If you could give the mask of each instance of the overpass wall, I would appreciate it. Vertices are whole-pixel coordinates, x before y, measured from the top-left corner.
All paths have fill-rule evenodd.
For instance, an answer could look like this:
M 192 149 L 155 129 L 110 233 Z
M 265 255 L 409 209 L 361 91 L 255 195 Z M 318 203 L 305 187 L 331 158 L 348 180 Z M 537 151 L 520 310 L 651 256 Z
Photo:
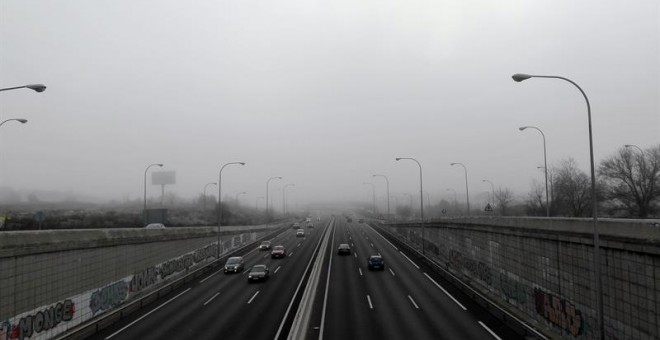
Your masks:
M 4 232 L 0 234 L 0 339 L 49 339 L 119 305 L 150 292 L 189 271 L 214 260 L 216 256 L 218 235 L 214 227 L 193 228 L 141 229 L 123 229 Z M 247 227 L 223 227 L 220 245 L 220 255 L 224 255 L 273 231 L 273 226 L 251 226 Z
M 480 218 L 446 219 L 424 224 L 425 254 L 448 271 L 513 314 L 531 322 L 536 327 L 555 338 L 572 339 L 600 339 L 598 325 L 593 253 L 593 221 L 584 219 Z M 658 221 L 598 220 L 601 248 L 605 339 L 660 339 L 660 225 Z M 422 231 L 420 224 L 382 224 L 386 229 L 421 251 Z

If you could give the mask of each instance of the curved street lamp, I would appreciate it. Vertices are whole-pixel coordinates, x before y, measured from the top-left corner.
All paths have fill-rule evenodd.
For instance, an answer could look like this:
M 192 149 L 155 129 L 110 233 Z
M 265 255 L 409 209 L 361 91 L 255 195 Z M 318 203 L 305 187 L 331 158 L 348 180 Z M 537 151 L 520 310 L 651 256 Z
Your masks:
M 204 187 L 203 205 L 204 210 L 206 210 L 206 204 L 207 196 L 206 191 L 208 186 L 211 185 L 217 185 L 217 183 L 215 182 L 210 182 L 212 183 L 207 183 Z
M 274 179 L 282 179 L 282 177 L 278 176 L 276 177 L 271 177 L 267 180 L 266 185 L 266 199 L 265 197 L 266 203 L 266 217 L 268 221 L 269 211 L 269 182 Z
M 542 136 L 543 140 L 544 163 L 545 182 L 546 200 L 546 217 L 550 217 L 549 193 L 548 186 L 548 172 L 547 167 L 546 144 L 546 139 L 544 134 L 542 130 L 537 127 L 533 126 L 524 126 L 519 128 L 520 131 L 523 131 L 528 128 L 534 129 L 540 132 Z
M 458 165 L 462 166 L 464 169 L 465 176 L 466 196 L 467 211 L 467 215 L 470 216 L 470 206 L 469 199 L 468 184 L 468 180 L 467 169 L 465 165 L 461 163 L 451 163 L 450 166 Z
M 148 169 L 155 166 L 162 167 L 164 165 L 159 163 L 155 163 L 148 166 L 147 166 L 144 172 L 144 196 L 143 215 L 144 223 L 146 226 L 147 222 L 147 215 L 146 186 L 146 182 L 147 173 Z
M 33 90 L 37 92 L 42 92 L 46 90 L 46 86 L 42 84 L 31 84 L 27 85 L 19 86 L 15 87 L 5 88 L 0 89 L 0 91 L 5 91 L 19 89 L 23 88 L 27 88 Z
M 373 174 L 372 177 L 383 177 L 386 181 L 387 199 L 387 214 L 389 220 L 390 218 L 390 198 L 389 181 L 387 177 L 387 176 L 380 174 Z
M 567 78 L 559 76 L 537 75 L 522 74 L 518 73 L 512 76 L 513 81 L 520 82 L 532 78 L 550 78 L 563 80 L 570 83 L 576 87 L 584 97 L 587 108 L 589 138 L 591 181 L 592 210 L 593 220 L 593 233 L 595 272 L 596 279 L 598 320 L 600 337 L 603 340 L 605 336 L 603 303 L 600 253 L 599 236 L 597 222 L 597 202 L 596 189 L 595 168 L 593 146 L 593 138 L 591 118 L 591 109 L 589 100 L 586 94 L 578 84 Z
M 483 179 L 482 182 L 488 182 L 490 184 L 491 188 L 491 204 L 494 204 L 494 197 L 495 199 L 494 192 L 494 185 L 492 181 L 485 179 Z
M 421 165 L 416 159 L 408 157 L 400 157 L 394 159 L 397 161 L 404 159 L 411 160 L 415 162 L 416 162 L 419 167 L 420 190 L 420 212 L 422 223 L 422 254 L 424 255 L 425 254 L 424 239 L 425 235 L 424 224 L 423 200 L 423 192 L 422 171 L 422 167 Z
M 7 119 L 1 122 L 0 121 L 0 126 L 1 126 L 7 122 L 12 121 L 17 121 L 23 124 L 27 123 L 28 121 L 27 119 L 19 118 L 14 118 L 10 119 Z
M 236 194 L 235 199 L 237 207 L 239 205 L 238 198 L 239 196 L 243 194 L 247 194 L 247 192 L 243 191 L 245 192 L 240 192 Z
M 282 197 L 283 203 L 282 201 L 283 214 L 287 215 L 286 214 L 286 188 L 291 186 L 295 186 L 295 184 L 287 184 L 283 186 L 282 193 Z
M 222 204 L 221 206 L 222 198 L 221 194 L 222 180 L 222 172 L 225 167 L 229 165 L 243 165 L 247 164 L 244 162 L 229 162 L 222 165 L 219 171 L 218 190 L 218 206 L 217 237 L 217 247 L 216 260 L 219 260 L 220 248 L 220 232 L 222 213 Z

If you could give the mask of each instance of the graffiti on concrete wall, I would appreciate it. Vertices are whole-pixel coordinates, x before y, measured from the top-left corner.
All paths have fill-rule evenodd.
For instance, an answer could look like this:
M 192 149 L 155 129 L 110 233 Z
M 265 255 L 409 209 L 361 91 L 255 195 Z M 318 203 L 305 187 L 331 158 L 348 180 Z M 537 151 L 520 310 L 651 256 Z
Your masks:
M 566 300 L 545 292 L 541 289 L 535 288 L 534 293 L 537 314 L 539 314 L 551 323 L 559 327 L 570 334 L 575 337 L 583 333 L 583 317 L 581 311 L 577 310 L 573 304 Z
M 18 322 L 18 324 L 12 324 L 8 321 L 3 322 L 0 332 L 0 337 L 7 340 L 12 339 L 22 340 L 45 331 L 55 328 L 59 323 L 71 321 L 75 313 L 75 305 L 72 300 L 67 299 L 59 302 L 44 309 L 40 310 L 35 313 L 23 316 Z
M 209 258 L 215 257 L 217 253 L 218 246 L 217 244 L 213 244 L 202 248 L 198 249 L 194 252 L 193 256 L 196 263 L 199 263 Z
M 161 264 L 158 268 L 158 272 L 162 280 L 173 274 L 180 272 L 189 268 L 195 263 L 194 260 L 193 254 L 187 254 L 183 256 L 166 262 Z
M 128 296 L 129 285 L 125 281 L 121 280 L 111 284 L 93 292 L 90 297 L 89 306 L 93 314 L 95 314 L 100 311 L 104 311 L 112 308 L 124 302 Z
M 474 260 L 466 256 L 464 256 L 462 252 L 454 250 L 450 250 L 449 255 L 449 263 L 451 267 L 459 271 L 463 270 L 467 271 L 469 275 L 476 279 L 483 281 L 486 285 L 490 286 L 492 283 L 492 278 L 493 276 L 490 267 L 486 263 L 479 261 Z
M 158 278 L 157 273 L 158 275 L 157 267 L 153 266 L 134 274 L 130 282 L 129 287 L 131 292 L 138 292 L 153 285 L 157 282 Z
M 506 272 L 502 272 L 499 276 L 500 280 L 500 289 L 504 297 L 511 303 L 515 302 L 523 305 L 527 303 L 527 300 L 529 291 L 525 285 L 521 283 L 519 278 L 512 274 L 507 274 Z

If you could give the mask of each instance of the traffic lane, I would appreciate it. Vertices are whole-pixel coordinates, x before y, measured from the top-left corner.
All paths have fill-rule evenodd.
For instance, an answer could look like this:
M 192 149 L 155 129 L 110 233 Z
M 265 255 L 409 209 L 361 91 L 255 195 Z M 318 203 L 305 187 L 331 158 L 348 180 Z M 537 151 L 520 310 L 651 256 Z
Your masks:
M 383 339 L 388 338 L 379 327 L 373 327 L 378 324 L 378 320 L 373 313 L 369 313 L 368 305 L 366 300 L 367 290 L 356 260 L 352 251 L 351 255 L 337 255 L 336 249 L 339 243 L 350 243 L 350 237 L 347 231 L 346 222 L 341 218 L 340 228 L 336 232 L 329 250 L 330 264 L 330 278 L 328 282 L 328 296 L 325 307 L 326 315 L 325 319 L 320 321 L 323 325 L 323 337 L 329 339 Z
M 221 269 L 206 277 L 187 285 L 191 290 L 184 295 L 162 306 L 160 304 L 164 299 L 155 303 L 148 309 L 139 312 L 103 331 L 100 336 L 107 336 L 126 326 L 132 325 L 113 337 L 121 339 L 145 338 L 168 338 L 177 333 L 195 331 L 199 327 L 187 326 L 197 324 L 196 320 L 200 314 L 204 312 L 203 307 L 212 302 L 221 304 L 225 306 L 233 306 L 233 300 L 247 300 L 252 292 L 243 288 L 247 280 L 243 273 L 224 275 Z M 267 255 L 270 264 L 270 252 L 260 252 L 255 249 L 244 255 L 247 269 L 254 264 L 264 262 L 263 255 Z M 303 238 L 296 239 L 293 233 L 286 231 L 283 236 L 274 238 L 277 244 L 284 243 L 291 247 L 304 242 Z M 159 308 L 151 313 L 150 308 Z M 230 314 L 236 311 L 228 310 Z M 163 325 L 163 320 L 169 321 Z M 139 319 L 136 324 L 131 323 Z
M 237 298 L 228 293 L 223 301 L 215 301 L 205 306 L 204 313 L 199 314 L 190 324 L 189 328 L 204 331 L 196 333 L 196 338 L 203 339 L 245 339 L 249 338 L 264 339 L 273 339 L 284 317 L 298 285 L 303 276 L 306 267 L 320 238 L 320 233 L 315 233 L 318 235 L 309 236 L 297 250 L 293 251 L 284 259 L 263 259 L 270 266 L 271 276 L 268 281 L 248 284 L 246 275 L 242 275 L 242 282 L 236 283 L 236 288 L 242 292 L 249 292 L 247 299 L 244 294 Z M 229 312 L 225 312 L 226 305 L 233 303 L 236 307 Z M 292 242 L 301 242 L 302 238 L 292 237 Z
M 415 261 L 399 250 L 372 228 L 365 228 L 365 233 L 377 247 L 393 254 L 387 257 L 393 256 L 389 261 L 391 265 L 400 269 L 395 272 L 405 286 L 410 288 L 413 295 L 419 302 L 420 308 L 427 308 L 434 313 L 442 313 L 450 306 L 454 307 L 455 313 L 450 313 L 442 317 L 452 321 L 448 324 L 453 327 L 452 334 L 465 330 L 477 330 L 483 334 L 489 334 L 488 338 L 524 339 L 524 338 L 491 314 L 452 285 L 448 283 L 427 265 L 418 261 Z M 463 336 L 476 336 L 467 334 Z

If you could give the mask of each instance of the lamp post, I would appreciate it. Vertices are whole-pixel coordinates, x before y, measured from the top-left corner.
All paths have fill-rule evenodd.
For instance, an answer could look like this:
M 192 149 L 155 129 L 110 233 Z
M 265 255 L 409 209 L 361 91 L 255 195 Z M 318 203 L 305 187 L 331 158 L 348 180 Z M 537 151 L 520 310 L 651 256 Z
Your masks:
M 390 218 L 390 200 L 389 181 L 387 177 L 387 176 L 380 174 L 373 174 L 372 177 L 383 177 L 386 181 L 387 199 L 387 211 L 388 221 Z
M 411 209 L 411 213 L 412 212 L 413 198 L 412 194 L 408 193 L 405 193 L 402 195 L 410 197 L 409 198 L 409 203 L 410 201 L 409 205 Z
M 376 208 L 375 191 L 375 184 L 370 182 L 363 182 L 363 185 L 371 185 L 372 187 L 372 205 L 374 216 L 376 213 Z
M 37 92 L 42 92 L 46 90 L 46 86 L 42 84 L 31 84 L 27 85 L 19 86 L 15 87 L 5 88 L 0 89 L 0 91 L 5 91 L 19 89 L 23 88 L 27 88 L 33 90 Z
M 266 217 L 268 221 L 269 215 L 269 182 L 274 179 L 282 179 L 282 177 L 271 177 L 267 180 L 266 185 L 266 199 L 265 197 L 266 203 Z
M 593 220 L 593 232 L 594 254 L 595 269 L 597 296 L 597 308 L 599 327 L 600 338 L 605 339 L 604 324 L 602 286 L 599 237 L 597 219 L 597 207 L 596 184 L 593 145 L 593 137 L 591 119 L 591 110 L 589 101 L 587 95 L 577 83 L 567 78 L 559 76 L 538 75 L 518 74 L 513 74 L 512 79 L 517 82 L 520 82 L 530 78 L 550 78 L 563 80 L 570 83 L 576 87 L 584 97 L 586 103 L 588 119 L 589 141 L 591 177 L 592 210 Z
M 208 186 L 211 185 L 217 185 L 217 183 L 215 182 L 210 182 L 212 183 L 207 183 L 204 187 L 204 192 L 203 203 L 203 207 L 205 211 L 206 209 L 206 204 L 207 196 L 206 191 Z
M 147 173 L 148 169 L 155 166 L 162 167 L 164 165 L 159 163 L 155 163 L 148 166 L 147 166 L 144 172 L 144 196 L 143 215 L 143 221 L 146 226 L 147 222 L 147 214 L 146 209 L 147 211 L 146 190 L 146 181 Z
M 243 194 L 247 194 L 247 192 L 243 191 L 245 192 L 240 192 L 236 194 L 235 199 L 237 207 L 239 205 L 238 198 L 239 196 Z
M 462 166 L 464 169 L 465 176 L 466 196 L 467 211 L 467 215 L 470 216 L 470 208 L 469 197 L 468 184 L 468 180 L 467 169 L 465 165 L 461 163 L 451 163 L 450 166 L 458 165 Z
M 548 177 L 547 166 L 546 143 L 546 139 L 544 134 L 542 130 L 534 126 L 524 126 L 519 128 L 520 131 L 523 131 L 528 128 L 537 130 L 541 133 L 543 140 L 544 165 L 545 172 L 546 206 L 546 217 L 550 217 L 549 193 L 548 186 Z
M 245 162 L 229 162 L 222 165 L 219 171 L 218 190 L 218 206 L 217 239 L 217 247 L 216 260 L 219 260 L 220 248 L 220 233 L 222 218 L 222 198 L 221 194 L 222 182 L 222 172 L 225 167 L 229 165 L 245 165 Z
M 427 201 L 426 199 L 427 205 L 427 216 L 429 216 L 431 211 L 431 207 L 430 194 L 425 189 L 424 193 L 426 194 Z
M 491 198 L 490 200 L 493 205 L 494 203 L 494 197 L 495 199 L 494 192 L 494 184 L 490 180 L 484 179 L 483 178 L 482 182 L 488 182 L 490 184 L 491 188 Z
M 283 208 L 283 212 L 286 216 L 286 188 L 291 186 L 295 186 L 295 184 L 288 184 L 284 185 L 282 190 L 283 200 L 282 206 Z
M 397 161 L 404 159 L 412 160 L 412 161 L 416 162 L 419 167 L 420 190 L 420 212 L 422 223 L 422 253 L 424 256 L 425 252 L 425 246 L 424 248 L 425 240 L 424 220 L 423 205 L 423 192 L 422 171 L 422 167 L 421 165 L 416 159 L 408 157 L 401 157 L 394 159 Z
M 11 118 L 13 119 L 8 119 L 1 122 L 0 121 L 0 126 L 1 126 L 7 122 L 12 121 L 17 121 L 23 124 L 27 123 L 28 121 L 27 119 L 19 118 Z

